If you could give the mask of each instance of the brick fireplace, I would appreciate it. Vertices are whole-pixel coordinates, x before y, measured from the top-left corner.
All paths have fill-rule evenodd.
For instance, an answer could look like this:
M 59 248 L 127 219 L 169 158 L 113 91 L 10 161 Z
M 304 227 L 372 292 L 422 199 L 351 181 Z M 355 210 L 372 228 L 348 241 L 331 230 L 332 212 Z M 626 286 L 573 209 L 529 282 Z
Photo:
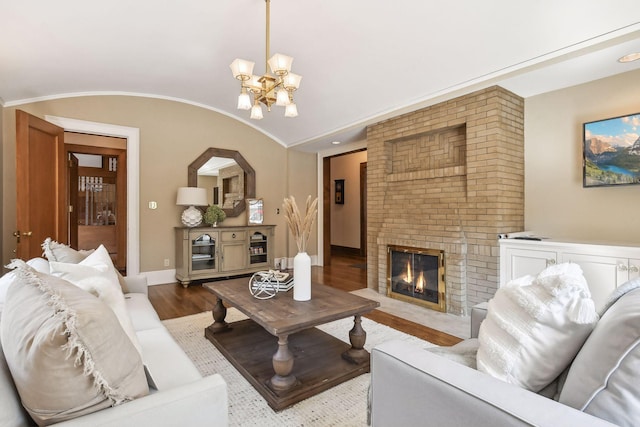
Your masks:
M 524 225 L 524 100 L 503 88 L 495 86 L 375 124 L 367 127 L 367 169 L 368 217 L 367 244 L 368 286 L 383 294 L 388 293 L 388 247 L 394 245 L 442 251 L 446 264 L 446 312 L 465 316 L 472 305 L 490 299 L 498 288 L 499 275 L 497 234 L 522 229 Z

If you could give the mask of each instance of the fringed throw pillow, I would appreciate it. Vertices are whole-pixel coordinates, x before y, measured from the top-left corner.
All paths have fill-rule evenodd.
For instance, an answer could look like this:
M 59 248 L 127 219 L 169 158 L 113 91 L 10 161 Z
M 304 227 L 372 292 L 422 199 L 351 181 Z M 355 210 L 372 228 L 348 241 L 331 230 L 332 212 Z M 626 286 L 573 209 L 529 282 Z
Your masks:
M 96 297 L 62 279 L 36 272 L 21 261 L 14 261 L 10 267 L 16 268 L 16 280 L 9 287 L 0 325 L 0 334 L 7 363 L 24 407 L 38 425 L 46 425 L 74 418 L 148 394 L 148 388 L 141 357 L 123 330 L 112 310 Z

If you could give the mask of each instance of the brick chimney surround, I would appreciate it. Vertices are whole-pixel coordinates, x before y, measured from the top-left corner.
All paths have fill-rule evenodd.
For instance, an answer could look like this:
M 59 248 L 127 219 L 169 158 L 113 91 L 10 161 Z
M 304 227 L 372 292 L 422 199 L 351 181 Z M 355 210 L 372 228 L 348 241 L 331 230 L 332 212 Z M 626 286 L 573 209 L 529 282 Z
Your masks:
M 367 261 L 368 287 L 383 294 L 387 294 L 387 246 L 392 245 L 441 250 L 445 252 L 446 312 L 466 316 L 473 305 L 491 299 L 499 286 L 499 254 L 497 234 L 524 229 L 524 99 L 500 87 L 495 86 L 371 125 L 367 129 Z

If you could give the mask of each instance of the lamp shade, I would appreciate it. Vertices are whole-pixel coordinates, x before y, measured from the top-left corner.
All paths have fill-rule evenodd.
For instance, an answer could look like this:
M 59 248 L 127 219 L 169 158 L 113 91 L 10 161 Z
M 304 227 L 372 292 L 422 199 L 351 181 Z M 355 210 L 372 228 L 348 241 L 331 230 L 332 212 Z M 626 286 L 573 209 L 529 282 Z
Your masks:
M 243 81 L 248 80 L 252 74 L 255 63 L 254 62 L 241 59 L 237 58 L 230 65 L 234 78 Z
M 207 196 L 207 190 L 203 188 L 193 187 L 181 187 L 178 188 L 176 205 L 185 206 L 204 206 L 208 205 Z
M 275 53 L 268 61 L 269 66 L 274 74 L 280 75 L 284 75 L 290 72 L 293 59 L 292 57 L 283 54 Z
M 286 89 L 292 89 L 297 90 L 299 87 L 302 78 L 303 77 L 299 75 L 294 73 L 289 73 L 282 79 L 284 80 L 283 85 Z

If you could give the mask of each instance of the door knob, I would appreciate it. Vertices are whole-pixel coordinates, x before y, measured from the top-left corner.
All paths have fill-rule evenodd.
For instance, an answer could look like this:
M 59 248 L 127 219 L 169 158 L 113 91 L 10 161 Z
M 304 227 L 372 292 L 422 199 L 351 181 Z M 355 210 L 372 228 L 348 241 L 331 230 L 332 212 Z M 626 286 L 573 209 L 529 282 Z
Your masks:
M 13 232 L 13 236 L 16 237 L 17 241 L 17 243 L 20 243 L 20 240 L 21 236 L 29 237 L 32 235 L 32 231 L 24 232 L 21 233 L 18 229 L 17 231 Z

